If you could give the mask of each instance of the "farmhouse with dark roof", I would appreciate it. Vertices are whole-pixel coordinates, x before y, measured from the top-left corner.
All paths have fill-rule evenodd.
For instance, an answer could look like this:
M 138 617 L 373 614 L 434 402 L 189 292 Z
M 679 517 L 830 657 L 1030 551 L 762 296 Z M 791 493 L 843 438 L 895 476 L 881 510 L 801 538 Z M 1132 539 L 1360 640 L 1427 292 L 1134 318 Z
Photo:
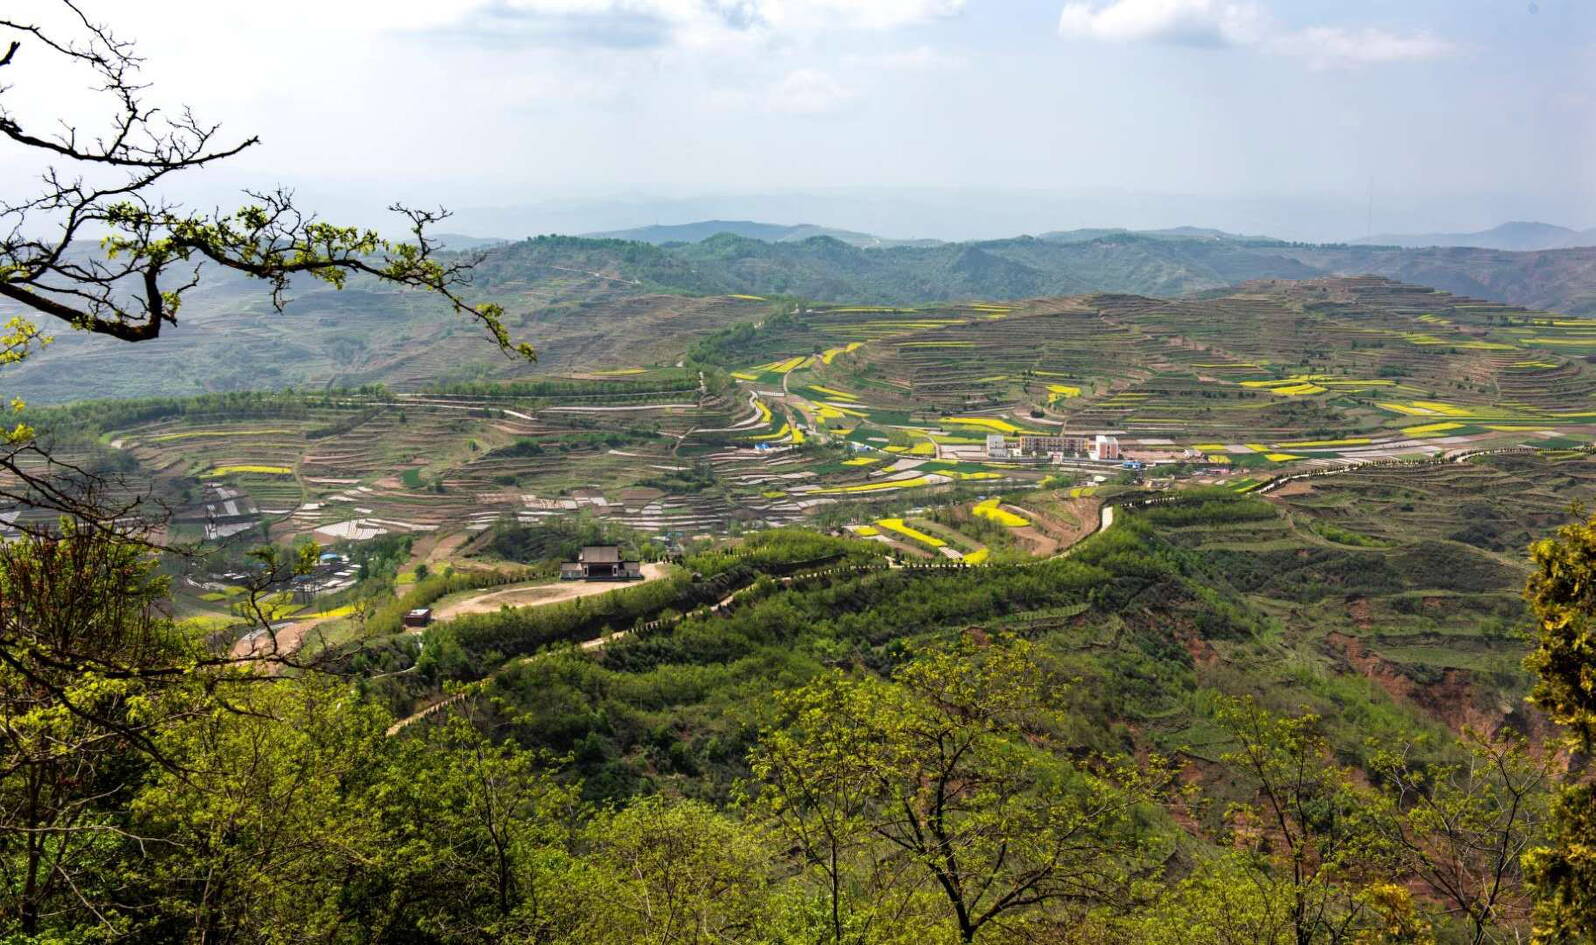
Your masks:
M 560 575 L 562 580 L 611 581 L 637 580 L 643 578 L 640 562 L 624 560 L 619 546 L 611 545 L 583 546 L 576 562 L 563 564 Z

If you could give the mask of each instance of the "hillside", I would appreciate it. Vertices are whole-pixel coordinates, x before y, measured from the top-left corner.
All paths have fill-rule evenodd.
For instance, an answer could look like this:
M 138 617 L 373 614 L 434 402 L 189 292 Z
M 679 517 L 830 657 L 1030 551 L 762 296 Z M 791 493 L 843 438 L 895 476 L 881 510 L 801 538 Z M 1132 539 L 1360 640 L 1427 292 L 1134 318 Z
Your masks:
M 405 391 L 431 383 L 544 374 L 675 357 L 694 340 L 733 323 L 767 318 L 773 306 L 760 300 L 659 291 L 597 269 L 646 273 L 657 279 L 714 289 L 681 263 L 656 257 L 653 246 L 609 243 L 590 253 L 562 253 L 506 272 L 490 257 L 478 279 L 507 310 L 506 324 L 517 338 L 535 342 L 540 360 L 533 367 L 504 358 L 486 344 L 479 329 L 422 295 L 382 290 L 356 278 L 341 292 L 313 282 L 299 282 L 284 313 L 275 313 L 261 300 L 259 286 L 224 277 L 186 299 L 181 323 L 153 341 L 132 345 L 46 325 L 55 342 L 7 371 L 7 393 L 41 404 L 93 397 L 173 396 L 292 387 L 312 389 L 382 383 Z
M 583 235 L 591 238 L 618 239 L 656 244 L 698 242 L 723 233 L 766 242 L 794 242 L 816 237 L 829 237 L 858 247 L 880 247 L 900 245 L 936 245 L 937 240 L 895 240 L 864 233 L 808 224 L 787 225 L 741 220 L 706 220 L 687 224 L 655 225 Z
M 1393 247 L 1292 244 L 1277 241 L 1109 233 L 1078 240 L 1024 237 L 984 242 L 864 249 L 825 237 L 774 243 L 722 233 L 692 244 L 658 247 L 626 242 L 544 238 L 508 246 L 493 255 L 489 273 L 501 278 L 542 274 L 557 266 L 594 270 L 672 291 L 744 293 L 892 304 L 973 298 L 1008 299 L 1099 291 L 1167 296 L 1220 288 L 1256 278 L 1304 279 L 1318 276 L 1373 274 L 1516 305 L 1575 314 L 1596 312 L 1596 247 L 1523 253 L 1473 248 L 1404 249 Z
M 42 403 L 91 396 L 124 397 L 283 387 L 320 387 L 382 383 L 409 390 L 432 382 L 626 366 L 679 354 L 710 333 L 741 321 L 758 321 L 793 305 L 780 297 L 895 305 L 978 298 L 1008 300 L 1104 292 L 1169 297 L 1220 290 L 1254 279 L 1309 279 L 1330 274 L 1375 274 L 1477 298 L 1568 314 L 1596 314 L 1596 248 L 1519 253 L 1479 249 L 1318 246 L 1183 233 L 1176 235 L 1113 233 L 1076 240 L 1025 237 L 987 242 L 863 249 L 826 236 L 779 243 L 720 233 L 696 243 L 661 246 L 626 240 L 543 237 L 491 248 L 476 275 L 474 293 L 505 305 L 510 329 L 539 347 L 540 363 L 533 369 L 507 362 L 480 344 L 475 329 L 421 296 L 382 290 L 357 279 L 342 293 L 312 282 L 301 284 L 285 314 L 270 314 L 254 287 L 238 277 L 215 279 L 186 301 L 181 324 L 154 342 L 130 347 L 64 330 L 54 345 L 9 371 L 7 393 Z
M 1084 242 L 1110 236 L 1130 235 L 1158 239 L 1182 239 L 1279 242 L 1268 236 L 1244 236 L 1212 228 L 1189 226 L 1179 226 L 1155 230 L 1131 230 L 1124 228 L 1083 228 L 1070 230 L 1050 231 L 1039 234 L 1038 239 L 1061 243 Z
M 1558 318 L 1375 278 L 1253 282 L 1214 297 L 1166 300 L 1117 293 L 908 308 L 810 305 L 774 316 L 760 300 L 643 296 L 606 302 L 639 337 L 595 345 L 567 322 L 560 356 L 580 366 L 524 370 L 515 380 L 463 373 L 441 382 L 422 379 L 448 364 L 405 364 L 408 390 L 367 388 L 305 394 L 252 393 L 86 404 L 38 412 L 37 425 L 80 445 L 83 465 L 141 471 L 192 528 L 207 522 L 207 484 L 223 478 L 258 506 L 234 524 L 280 537 L 347 537 L 347 532 L 468 534 L 505 519 L 531 523 L 589 515 L 658 540 L 823 519 L 837 525 L 866 525 L 922 500 L 1036 486 L 1048 480 L 1088 490 L 1124 473 L 1118 459 L 1090 457 L 1084 439 L 1114 435 L 1125 458 L 1152 465 L 1157 475 L 1249 492 L 1274 478 L 1369 464 L 1450 459 L 1504 450 L 1572 450 L 1596 438 L 1596 319 Z M 1011 541 L 946 523 L 944 559 L 1058 543 L 1073 529 L 1065 524 Z M 1024 448 L 1026 436 L 1074 437 L 1073 443 Z M 450 346 L 481 344 L 464 325 Z M 1056 521 L 1077 520 L 1090 511 L 1076 507 Z M 989 449 L 994 434 L 1014 457 Z

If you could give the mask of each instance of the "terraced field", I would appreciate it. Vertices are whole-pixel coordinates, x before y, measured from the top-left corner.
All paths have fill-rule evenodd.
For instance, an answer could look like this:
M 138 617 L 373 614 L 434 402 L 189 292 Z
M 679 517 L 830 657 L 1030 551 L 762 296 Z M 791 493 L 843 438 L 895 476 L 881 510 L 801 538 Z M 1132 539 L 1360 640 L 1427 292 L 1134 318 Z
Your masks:
M 1163 538 L 1199 551 L 1215 575 L 1248 594 L 1279 621 L 1282 634 L 1312 648 L 1400 699 L 1413 702 L 1455 726 L 1521 713 L 1524 607 L 1519 595 L 1527 567 L 1523 552 L 1527 544 L 1567 520 L 1570 501 L 1596 498 L 1596 457 L 1512 454 L 1418 467 L 1362 468 L 1293 484 L 1268 497 L 1266 514 L 1190 524 L 1149 511 L 1129 514 L 1155 522 Z M 1223 660 L 1222 644 L 1200 658 Z M 1295 670 L 1281 667 L 1283 680 Z
M 902 310 L 830 308 L 806 310 L 766 339 L 777 359 L 737 371 L 731 376 L 775 411 L 766 441 L 795 445 L 814 435 L 868 447 L 904 446 L 911 456 L 942 458 L 991 434 L 1116 434 L 1131 457 L 1151 462 L 1209 464 L 1239 471 L 1441 455 L 1462 449 L 1586 442 L 1596 433 L 1596 371 L 1584 356 L 1596 340 L 1596 320 L 1550 316 L 1370 278 L 1295 283 L 1259 282 L 1210 298 L 1170 301 L 1115 294 L 990 306 Z
M 208 539 L 310 536 L 329 543 L 408 533 L 460 545 L 498 523 L 593 517 L 669 542 L 797 522 L 852 529 L 909 555 L 972 560 L 1052 553 L 1095 525 L 1098 490 L 1209 484 L 1244 493 L 1302 473 L 1529 447 L 1552 454 L 1590 444 L 1596 431 L 1596 322 L 1492 305 L 1373 278 L 1253 284 L 1208 298 L 1165 300 L 1119 295 L 928 307 L 802 306 L 761 323 L 713 333 L 708 326 L 741 306 L 773 306 L 763 300 L 729 299 L 677 305 L 671 318 L 693 320 L 671 344 L 670 328 L 637 349 L 664 353 L 657 363 L 593 363 L 580 371 L 505 381 L 470 379 L 397 395 L 383 390 L 177 402 L 126 411 L 129 421 L 104 422 L 69 455 L 153 480 L 180 536 Z M 1291 484 L 1270 494 L 1316 519 L 1316 537 L 1362 535 L 1374 546 L 1431 526 L 1376 498 L 1408 481 L 1469 496 L 1516 488 L 1537 510 L 1512 527 L 1480 514 L 1468 526 L 1497 529 L 1504 550 L 1545 529 L 1565 500 L 1488 476 L 1473 464 L 1443 463 L 1428 467 L 1372 467 L 1337 481 L 1349 511 L 1304 505 L 1325 480 Z M 734 363 L 680 366 L 688 342 Z M 1117 439 L 1120 455 L 1091 456 L 1099 434 Z
M 299 286 L 285 313 L 273 313 L 254 285 L 222 278 L 193 296 L 180 334 L 133 346 L 80 332 L 61 331 L 53 345 L 8 371 L 8 392 L 34 403 L 61 402 L 85 396 L 84 377 L 97 377 L 96 397 L 190 396 L 214 391 L 349 387 L 379 382 L 396 391 L 419 391 L 441 382 L 465 380 L 515 380 L 673 361 L 696 339 L 733 323 L 768 318 L 773 304 L 752 298 L 663 294 L 591 273 L 547 269 L 529 278 L 495 281 L 486 298 L 504 305 L 511 334 L 535 343 L 540 357 L 535 366 L 500 356 L 476 326 L 423 295 L 373 290 L 356 278 L 342 293 L 309 284 Z

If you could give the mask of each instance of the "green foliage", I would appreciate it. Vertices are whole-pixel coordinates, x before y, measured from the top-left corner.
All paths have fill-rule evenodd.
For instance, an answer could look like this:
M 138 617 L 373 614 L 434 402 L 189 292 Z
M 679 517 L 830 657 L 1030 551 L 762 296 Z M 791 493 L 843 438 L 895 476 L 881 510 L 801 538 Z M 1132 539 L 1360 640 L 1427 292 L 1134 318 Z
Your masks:
M 494 527 L 484 550 L 491 555 L 526 564 L 553 561 L 574 561 L 584 545 L 617 543 L 617 525 L 584 518 L 550 519 L 533 525 L 501 523 Z M 635 545 L 638 539 L 628 534 L 624 543 Z
M 433 574 L 421 577 L 402 595 L 379 606 L 366 619 L 366 629 L 371 635 L 378 636 L 401 632 L 404 614 L 410 610 L 426 607 L 446 595 L 460 591 L 499 586 L 528 580 L 535 576 L 532 572 L 481 570 L 460 570 L 442 574 Z
M 1555 537 L 1534 543 L 1530 554 L 1535 567 L 1524 592 L 1539 626 L 1538 644 L 1528 663 L 1540 678 L 1531 698 L 1556 722 L 1565 726 L 1588 749 L 1596 739 L 1596 517 L 1564 526 Z
M 1199 863 L 1191 874 L 1172 887 L 1155 892 L 1154 905 L 1123 918 L 1109 920 L 1111 931 L 1105 930 L 1104 938 L 1146 945 L 1301 945 L 1292 922 L 1292 902 L 1283 886 L 1259 881 L 1259 863 L 1243 852 L 1212 856 Z
M 1356 532 L 1327 521 L 1315 521 L 1311 526 L 1313 531 L 1330 541 L 1348 546 L 1373 548 L 1388 547 L 1391 543 Z
M 713 942 L 762 940 L 773 923 L 773 892 L 780 874 L 779 860 L 761 831 L 701 803 L 652 797 L 641 799 L 621 810 L 600 814 L 583 834 L 588 854 L 580 882 L 591 909 L 583 918 L 582 939 L 593 942 Z
M 428 392 L 452 395 L 507 397 L 557 401 L 566 403 L 587 401 L 600 402 L 623 401 L 649 395 L 679 394 L 696 392 L 699 383 L 697 372 L 679 368 L 662 368 L 638 378 L 618 377 L 600 379 L 546 378 L 508 382 L 465 382 L 433 384 L 428 387 Z
M 897 670 L 891 683 L 830 674 L 781 697 L 779 726 L 766 732 L 752 757 L 752 771 L 762 784 L 759 807 L 783 841 L 799 850 L 815 875 L 814 885 L 831 913 L 830 942 L 850 941 L 853 932 L 885 921 L 920 882 L 940 891 L 940 923 L 960 941 L 973 941 L 989 924 L 1007 933 L 1055 934 L 1077 921 L 1081 907 L 1108 900 L 1136 872 L 1156 862 L 1157 844 L 1150 842 L 1137 815 L 1160 775 L 1158 761 L 1071 764 L 1047 738 L 1058 731 L 1056 682 L 1047 679 L 1031 647 L 1015 640 L 979 647 L 967 640 L 952 647 L 930 647 Z
M 1546 830 L 1553 756 L 1509 732 L 1490 738 L 1466 731 L 1460 760 L 1417 765 L 1408 753 L 1387 750 L 1376 755 L 1370 766 L 1385 789 L 1391 837 L 1396 838 L 1400 866 L 1423 882 L 1442 913 L 1436 917 L 1437 928 L 1453 927 L 1473 943 L 1508 937 L 1522 937 L 1529 925 L 1529 898 L 1523 882 L 1523 854 Z
M 1286 919 L 1295 942 L 1335 941 L 1371 921 L 1368 904 L 1359 891 L 1389 876 L 1396 855 L 1380 817 L 1380 810 L 1335 761 L 1315 716 L 1282 717 L 1266 712 L 1251 700 L 1233 700 L 1221 705 L 1218 719 L 1235 744 L 1221 759 L 1246 774 L 1254 798 L 1235 805 L 1225 813 L 1235 845 L 1256 858 L 1255 880 L 1267 890 L 1267 898 L 1286 903 Z
M 1588 752 L 1596 738 L 1596 517 L 1562 527 L 1555 537 L 1538 542 L 1530 549 L 1535 567 L 1524 592 L 1538 625 L 1537 646 L 1527 662 L 1539 678 L 1531 697 L 1553 720 L 1566 727 L 1574 742 Z M 1572 943 L 1596 941 L 1596 836 L 1596 786 L 1575 781 L 1567 786 L 1558 802 L 1550 842 L 1529 852 L 1525 862 L 1537 899 L 1536 924 L 1537 942 Z
M 406 534 L 388 534 L 375 537 L 366 541 L 348 543 L 343 549 L 351 564 L 359 567 L 361 581 L 391 582 L 402 565 L 409 559 L 415 536 Z
M 580 602 L 463 618 L 428 631 L 422 669 L 390 679 L 480 675 L 510 656 L 741 592 L 733 607 L 593 651 L 560 650 L 502 671 L 479 698 L 387 738 L 390 716 L 344 680 L 314 675 L 241 676 L 196 664 L 179 684 L 99 680 L 71 692 L 79 704 L 149 722 L 136 739 L 54 710 L 15 714 L 40 728 L 6 728 L 13 772 L 53 773 L 54 810 L 93 830 L 40 834 L 72 882 L 41 897 L 34 930 L 67 941 L 110 929 L 123 940 L 538 942 L 561 944 L 704 942 L 887 945 L 1030 941 L 1331 945 L 1505 941 L 1522 930 L 1523 904 L 1512 859 L 1540 830 L 1549 760 L 1510 740 L 1404 749 L 1396 739 L 1360 751 L 1334 723 L 1197 688 L 1202 679 L 1261 689 L 1276 704 L 1330 692 L 1297 665 L 1266 675 L 1198 666 L 1186 645 L 1224 646 L 1237 665 L 1263 651 L 1268 623 L 1223 579 L 1222 566 L 1134 514 L 1063 559 L 1028 566 L 914 571 L 882 568 L 877 545 L 793 529 L 756 534 L 737 546 L 688 558 L 685 574 Z M 121 592 L 158 600 L 159 582 L 50 584 L 86 574 L 136 575 L 139 553 L 109 554 L 106 568 L 40 569 L 22 545 L 0 557 L 0 590 L 39 589 L 37 613 L 96 614 Z M 1364 688 L 1335 691 L 1345 722 L 1383 739 L 1414 721 Z M 7 876 L 26 863 L 26 831 L 0 832 Z M 427 575 L 397 608 L 449 591 L 456 576 Z M 1189 534 L 1254 522 L 1245 500 Z M 1175 793 L 1161 748 L 1190 749 Z M 11 812 L 30 784 L 13 773 L 0 786 Z M 1578 885 L 1564 885 L 1563 913 L 1577 921 Z M 79 638 L 114 646 L 103 618 Z M 1585 816 L 1589 796 L 1571 796 L 1563 822 Z M 80 740 L 71 757 L 54 753 L 59 738 Z M 65 634 L 80 623 L 29 619 Z M 43 753 L 18 766 L 27 744 Z
M 735 367 L 763 359 L 768 360 L 779 336 L 786 335 L 802 327 L 796 316 L 785 312 L 773 316 L 761 324 L 741 322 L 714 332 L 693 344 L 687 351 L 688 359 L 695 362 L 723 367 Z
M 428 678 L 479 678 L 510 657 L 526 655 L 555 644 L 577 642 L 601 636 L 605 631 L 626 629 L 669 608 L 685 609 L 713 602 L 737 585 L 732 582 L 693 582 L 689 577 L 680 575 L 633 586 L 621 586 L 614 592 L 588 599 L 579 598 L 555 604 L 525 608 L 506 608 L 494 613 L 464 615 L 429 629 L 419 671 Z
M 409 218 L 415 243 L 390 242 L 375 231 L 335 225 L 298 213 L 287 193 L 255 194 L 259 202 L 225 215 L 192 214 L 131 199 L 107 206 L 102 219 L 111 230 L 100 242 L 108 258 L 126 257 L 147 270 L 152 285 L 163 266 L 205 260 L 265 281 L 270 285 L 274 304 L 280 309 L 293 276 L 302 272 L 339 290 L 345 287 L 351 274 L 362 274 L 397 287 L 426 290 L 444 299 L 456 313 L 474 318 L 502 351 L 532 362 L 537 357 L 530 344 L 513 342 L 503 320 L 504 308 L 493 302 L 468 303 L 458 295 L 467 267 L 438 260 L 423 233 L 440 215 L 397 208 Z M 184 286 L 161 293 L 165 310 L 175 314 Z
M 0 711 L 0 877 L 0 938 L 34 936 L 54 927 L 54 916 L 88 907 L 106 910 L 111 930 L 125 928 L 127 920 L 116 906 L 123 893 L 119 863 L 134 844 L 120 830 L 119 810 L 129 799 L 128 758 L 151 752 L 157 734 L 204 703 L 203 681 L 185 671 L 206 658 L 204 645 L 157 612 L 167 587 L 142 549 L 96 531 L 66 526 L 58 538 L 23 537 L 0 544 Z
M 1155 505 L 1135 513 L 1151 524 L 1163 528 L 1176 528 L 1248 522 L 1275 518 L 1277 513 L 1267 502 L 1235 493 L 1225 489 L 1211 488 L 1183 490 L 1164 504 Z
M 1596 785 L 1575 783 L 1564 788 L 1556 803 L 1548 843 L 1528 850 L 1524 859 L 1524 870 L 1535 896 L 1535 942 L 1550 945 L 1585 945 L 1596 940 L 1596 859 L 1592 853 L 1592 838 L 1596 838 Z
M 232 418 L 263 417 L 297 418 L 311 416 L 313 408 L 331 406 L 347 395 L 386 401 L 392 397 L 381 384 L 354 388 L 313 392 L 297 392 L 291 389 L 278 391 L 236 391 L 187 397 L 167 397 L 117 400 L 81 400 L 65 406 L 37 408 L 29 412 L 30 418 L 41 428 L 55 433 L 82 432 L 99 433 L 170 418 L 196 419 L 223 416 Z
M 133 861 L 140 879 L 156 893 L 154 930 L 170 924 L 199 940 L 225 935 L 228 930 L 273 928 L 312 937 L 331 935 L 342 922 L 339 889 L 325 878 L 360 866 L 371 832 L 370 812 L 351 795 L 350 786 L 378 763 L 383 748 L 380 712 L 348 700 L 341 686 L 308 680 L 297 684 L 259 686 L 237 694 L 234 702 L 216 704 L 162 733 L 156 745 L 172 762 L 150 772 L 150 783 L 132 802 L 131 826 L 138 835 L 160 835 L 164 840 L 147 862 Z

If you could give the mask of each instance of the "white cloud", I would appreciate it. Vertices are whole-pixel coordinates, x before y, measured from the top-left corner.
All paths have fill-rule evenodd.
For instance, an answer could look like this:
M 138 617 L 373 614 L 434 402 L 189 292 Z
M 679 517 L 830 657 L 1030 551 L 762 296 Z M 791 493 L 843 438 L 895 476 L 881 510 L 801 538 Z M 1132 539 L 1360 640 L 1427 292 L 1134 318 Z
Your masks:
M 965 67 L 969 63 L 964 57 L 927 46 L 921 46 L 906 49 L 865 54 L 854 54 L 849 56 L 846 61 L 850 67 L 863 68 L 874 68 L 906 72 L 921 72 Z
M 1061 35 L 1113 42 L 1156 42 L 1195 46 L 1252 48 L 1277 55 L 1299 58 L 1314 67 L 1436 59 L 1458 52 L 1455 43 L 1426 33 L 1399 34 L 1373 27 L 1319 26 L 1293 30 L 1281 26 L 1257 0 L 1069 0 L 1060 13 L 1059 28 Z
M 675 42 L 694 47 L 736 38 L 811 35 L 841 31 L 886 31 L 958 14 L 967 0 L 497 0 L 453 0 L 440 5 L 456 9 L 455 22 L 466 24 L 489 19 L 501 23 L 507 18 L 519 18 L 534 29 L 546 26 L 564 27 L 579 26 L 581 37 L 600 44 L 611 38 L 621 45 L 640 41 Z
M 1272 37 L 1268 43 L 1269 50 L 1279 54 L 1301 57 L 1316 66 L 1353 65 L 1367 63 L 1432 60 L 1456 54 L 1458 47 L 1449 40 L 1426 33 L 1401 35 L 1374 28 L 1313 27 Z
M 794 29 L 812 31 L 837 29 L 874 30 L 889 30 L 958 14 L 965 7 L 965 0 L 742 0 L 736 5 L 756 10 L 761 20 L 776 29 Z
M 1132 42 L 1149 41 L 1208 46 L 1246 45 L 1256 42 L 1262 31 L 1264 15 L 1258 4 L 1242 0 L 1112 0 L 1105 5 L 1092 2 L 1068 2 L 1062 10 L 1059 26 L 1061 33 L 1109 41 Z
M 747 43 L 750 38 L 810 37 L 839 32 L 887 31 L 961 14 L 968 0 L 333 0 L 278 0 L 269 4 L 220 4 L 213 0 L 161 0 L 131 19 L 119 16 L 119 0 L 87 0 L 91 16 L 125 24 L 129 34 L 184 28 L 196 21 L 208 22 L 223 19 L 237 29 L 288 32 L 307 29 L 348 37 L 354 34 L 456 32 L 475 40 L 532 42 L 557 46 L 700 46 L 721 41 Z M 61 4 L 43 0 L 7 0 L 49 14 Z
M 777 110 L 799 114 L 819 114 L 835 110 L 853 97 L 854 93 L 829 74 L 813 69 L 799 69 L 788 74 L 771 92 L 770 103 Z

